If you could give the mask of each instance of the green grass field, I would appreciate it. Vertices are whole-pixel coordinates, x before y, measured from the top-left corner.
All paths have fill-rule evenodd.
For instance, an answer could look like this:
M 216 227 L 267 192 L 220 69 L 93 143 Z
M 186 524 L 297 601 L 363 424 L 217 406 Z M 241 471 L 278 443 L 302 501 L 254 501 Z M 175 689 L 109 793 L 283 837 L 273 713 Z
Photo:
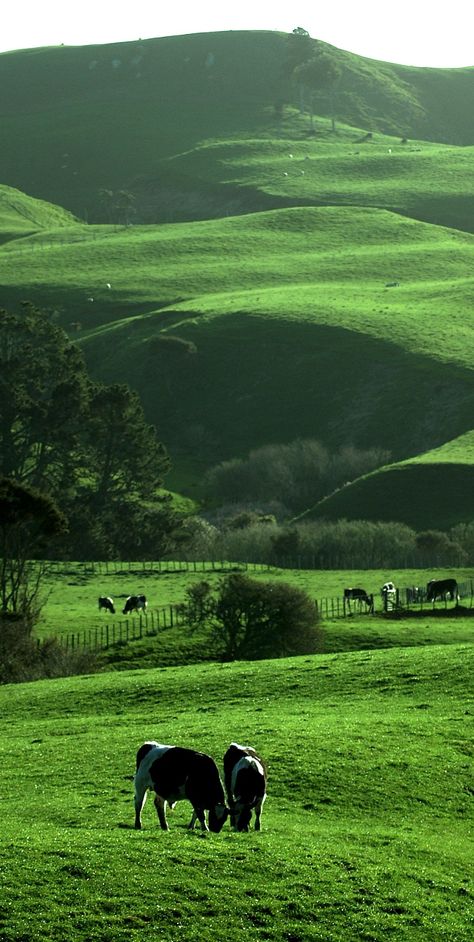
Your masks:
M 121 941 L 152 936 L 169 942 L 227 938 L 337 942 L 395 939 L 399 942 L 469 942 L 472 937 L 472 846 L 468 832 L 472 819 L 472 781 L 469 774 L 472 739 L 472 645 L 457 644 L 223 665 L 206 665 L 83 677 L 0 688 L 2 835 L 0 848 L 3 889 L 0 910 L 2 940 L 13 942 L 29 938 Z M 206 835 L 186 831 L 191 808 L 182 802 L 170 818 L 170 832 L 161 833 L 151 801 L 145 808 L 143 832 L 133 832 L 132 778 L 136 748 L 147 738 L 201 748 L 219 762 L 230 740 L 251 743 L 264 754 L 270 770 L 262 833 Z
M 115 572 L 111 565 L 108 575 L 103 564 L 94 568 L 71 563 L 55 572 L 45 583 L 45 605 L 36 633 L 39 638 L 75 636 L 95 645 L 95 634 L 100 639 L 108 623 L 111 641 L 113 624 L 118 638 L 121 629 L 124 637 L 99 655 L 99 669 L 120 669 L 158 667 L 213 660 L 216 656 L 215 643 L 205 631 L 190 632 L 184 625 L 172 625 L 169 615 L 165 617 L 166 627 L 153 626 L 151 615 L 159 609 L 185 602 L 187 587 L 203 579 L 216 586 L 226 573 L 207 568 L 200 572 L 163 571 L 160 575 L 156 568 L 144 570 L 141 563 L 131 563 Z M 472 569 L 458 570 L 454 573 L 445 570 L 341 571 L 322 571 L 251 568 L 247 574 L 255 580 L 288 582 L 318 601 L 323 617 L 319 635 L 318 652 L 327 654 L 403 646 L 464 643 L 473 641 L 474 622 L 467 612 L 465 616 L 439 617 L 430 605 L 426 607 L 422 618 L 391 621 L 383 616 L 379 588 L 390 578 L 402 589 L 414 585 L 424 586 L 429 579 L 454 574 L 460 584 L 470 584 Z M 355 606 L 350 617 L 338 617 L 336 605 L 339 601 L 341 614 L 344 587 L 361 586 L 375 597 L 375 615 L 368 615 Z M 138 639 L 140 618 L 129 618 L 130 636 L 135 632 L 136 640 L 125 641 L 127 619 L 121 614 L 125 597 L 141 592 L 147 596 L 150 618 L 143 628 L 144 638 Z M 97 601 L 99 595 L 110 595 L 115 601 L 116 615 L 98 610 Z M 461 602 L 469 610 L 472 601 L 469 596 Z M 326 600 L 334 600 L 334 608 L 327 604 Z

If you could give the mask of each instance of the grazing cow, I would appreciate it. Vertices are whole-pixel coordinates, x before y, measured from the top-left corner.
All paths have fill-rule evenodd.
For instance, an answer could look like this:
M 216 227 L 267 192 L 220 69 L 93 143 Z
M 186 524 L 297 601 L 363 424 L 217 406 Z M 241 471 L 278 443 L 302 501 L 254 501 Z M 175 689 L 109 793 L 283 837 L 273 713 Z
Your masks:
M 356 600 L 360 602 L 364 602 L 371 611 L 373 608 L 373 595 L 368 595 L 364 589 L 360 588 L 344 588 L 344 598 L 348 603 L 350 609 L 350 600 Z
M 383 602 L 384 611 L 387 611 L 395 609 L 397 605 L 397 590 L 393 582 L 389 581 L 384 584 L 381 589 L 381 594 Z
M 426 593 L 424 589 L 417 586 L 407 587 L 406 592 L 406 598 L 408 604 L 415 603 L 420 603 L 424 601 L 426 597 Z
M 98 606 L 99 610 L 104 609 L 109 611 L 113 614 L 115 614 L 115 609 L 113 599 L 110 597 L 98 597 Z
M 143 744 L 137 752 L 135 780 L 135 829 L 141 829 L 141 811 L 145 802 L 148 789 L 153 789 L 155 793 L 154 802 L 162 830 L 167 830 L 166 809 L 167 802 L 172 809 L 176 802 L 183 799 L 189 800 L 193 808 L 193 815 L 189 826 L 191 830 L 198 818 L 203 830 L 220 831 L 228 816 L 223 787 L 216 764 L 210 756 L 190 749 L 174 746 L 164 745 L 151 741 Z M 208 826 L 205 817 L 206 809 L 208 813 Z
M 253 748 L 232 743 L 223 758 L 225 785 L 230 812 L 232 827 L 239 831 L 248 832 L 253 808 L 255 812 L 255 830 L 261 830 L 260 822 L 262 809 L 266 796 L 266 770 L 265 765 Z
M 435 601 L 438 599 L 445 601 L 449 595 L 451 600 L 458 601 L 459 597 L 457 580 L 454 577 L 441 580 L 430 580 L 427 584 L 426 595 L 427 601 Z
M 124 615 L 128 614 L 134 611 L 137 612 L 140 610 L 146 612 L 147 606 L 147 600 L 145 595 L 132 595 L 127 598 L 125 604 L 123 611 Z

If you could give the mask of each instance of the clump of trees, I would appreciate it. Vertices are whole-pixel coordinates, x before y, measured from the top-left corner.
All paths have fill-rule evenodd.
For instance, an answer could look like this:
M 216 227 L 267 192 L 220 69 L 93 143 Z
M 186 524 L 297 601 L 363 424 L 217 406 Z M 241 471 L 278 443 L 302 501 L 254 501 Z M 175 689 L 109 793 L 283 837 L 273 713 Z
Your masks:
M 474 523 L 456 527 L 447 533 L 433 530 L 418 532 L 403 523 L 358 520 L 279 522 L 269 514 L 248 513 L 248 526 L 233 526 L 232 519 L 242 523 L 245 515 L 240 509 L 235 518 L 221 521 L 219 526 L 206 525 L 206 555 L 202 552 L 204 544 L 195 544 L 192 536 L 186 547 L 187 559 L 208 558 L 260 563 L 291 568 L 349 569 L 378 568 L 413 568 L 465 566 L 474 563 Z
M 191 628 L 204 627 L 209 631 L 220 657 L 226 661 L 280 657 L 300 654 L 315 653 L 320 639 L 317 606 L 303 590 L 283 582 L 262 582 L 239 573 L 234 573 L 221 580 L 215 592 L 207 581 L 198 582 L 187 590 L 186 614 Z
M 27 303 L 19 314 L 0 310 L 0 475 L 50 496 L 69 521 L 69 529 L 55 545 L 55 552 L 68 558 L 159 557 L 170 547 L 177 533 L 178 521 L 160 491 L 170 463 L 165 447 L 158 439 L 155 428 L 147 423 L 138 395 L 125 385 L 104 385 L 92 382 L 79 347 L 41 311 Z
M 328 109 L 331 116 L 333 130 L 335 130 L 335 99 L 338 83 L 342 74 L 342 69 L 332 54 L 325 51 L 321 43 L 311 38 L 308 32 L 303 27 L 296 27 L 288 37 L 287 45 L 286 72 L 298 89 L 300 111 L 309 113 L 310 129 L 314 131 L 314 116 L 316 99 L 320 99 L 323 105 Z
M 54 638 L 40 643 L 33 637 L 33 630 L 39 618 L 44 600 L 42 592 L 47 564 L 39 557 L 46 547 L 63 534 L 67 527 L 65 518 L 51 498 L 13 480 L 2 478 L 0 482 L 0 683 L 16 682 L 93 670 L 94 658 L 91 654 L 72 654 L 64 651 Z
M 332 452 L 316 439 L 298 439 L 286 444 L 272 444 L 251 451 L 247 458 L 227 460 L 209 470 L 204 481 L 204 488 L 208 498 L 221 503 L 231 503 L 238 493 L 240 501 L 252 503 L 278 501 L 292 516 L 309 508 L 343 484 L 389 462 L 391 457 L 389 452 L 381 448 L 359 449 L 351 445 L 343 446 Z

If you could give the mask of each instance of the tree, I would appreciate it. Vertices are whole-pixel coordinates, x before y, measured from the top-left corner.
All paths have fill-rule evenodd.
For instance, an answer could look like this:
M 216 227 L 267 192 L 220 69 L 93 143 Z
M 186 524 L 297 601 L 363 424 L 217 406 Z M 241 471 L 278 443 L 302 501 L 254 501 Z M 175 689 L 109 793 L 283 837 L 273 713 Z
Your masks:
M 161 526 L 168 537 L 175 527 L 175 516 L 160 497 L 160 489 L 170 464 L 165 448 L 158 440 L 155 428 L 147 423 L 137 394 L 124 385 L 105 386 L 90 381 L 78 344 L 70 341 L 65 332 L 29 303 L 19 315 L 0 310 L 0 474 L 50 495 L 72 521 L 70 533 L 62 545 L 62 552 L 68 555 L 78 550 L 92 556 L 118 554 L 125 541 L 129 545 L 131 533 L 124 534 L 123 520 L 126 516 L 137 546 L 139 535 Z M 154 544 L 166 545 L 156 529 Z
M 336 83 L 341 73 L 341 69 L 329 54 L 321 52 L 298 65 L 294 70 L 294 76 L 301 89 L 307 91 L 307 96 L 302 95 L 302 101 L 307 97 L 309 108 L 311 129 L 313 129 L 314 103 L 314 97 L 317 92 L 330 93 L 330 107 L 333 130 L 335 130 L 335 119 L 333 94 Z
M 0 473 L 43 491 L 57 493 L 68 485 L 74 472 L 78 444 L 88 406 L 88 378 L 83 359 L 78 347 L 69 341 L 65 332 L 51 322 L 44 314 L 28 303 L 23 305 L 23 315 L 15 315 L 0 309 Z
M 51 498 L 8 478 L 1 478 L 0 483 L 0 606 L 2 614 L 9 613 L 22 617 L 31 630 L 39 611 L 39 599 L 42 579 L 44 575 L 44 565 L 38 558 L 53 539 L 63 533 L 67 527 L 66 519 Z
M 115 385 L 107 386 L 91 384 L 88 422 L 84 437 L 86 464 L 89 473 L 88 484 L 92 504 L 97 509 L 127 495 L 131 498 L 151 498 L 163 482 L 163 477 L 170 468 L 170 461 L 164 446 L 158 441 L 155 428 L 147 423 L 138 395 L 126 385 Z
M 287 583 L 261 582 L 239 573 L 231 575 L 220 581 L 217 593 L 213 594 L 210 584 L 206 582 L 197 583 L 188 592 L 187 614 L 191 625 L 207 625 L 217 643 L 223 660 L 270 658 L 315 652 L 318 641 L 318 614 L 314 602 L 301 590 Z
M 296 67 L 310 58 L 314 47 L 314 41 L 312 40 L 308 31 L 302 27 L 297 27 L 287 36 L 286 45 L 286 51 L 285 72 L 287 76 L 291 77 Z

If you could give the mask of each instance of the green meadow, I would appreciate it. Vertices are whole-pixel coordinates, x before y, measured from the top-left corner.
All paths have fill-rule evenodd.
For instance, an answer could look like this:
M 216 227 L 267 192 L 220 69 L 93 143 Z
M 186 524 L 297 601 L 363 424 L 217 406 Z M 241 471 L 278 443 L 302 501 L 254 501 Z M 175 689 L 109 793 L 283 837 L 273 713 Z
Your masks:
M 186 602 L 186 589 L 204 579 L 216 587 L 229 570 L 213 569 L 209 563 L 200 571 L 183 571 L 174 563 L 145 567 L 139 562 L 124 565 L 112 564 L 106 569 L 105 564 L 60 564 L 44 583 L 44 608 L 36 632 L 38 638 L 74 636 L 93 640 L 115 624 L 117 638 L 122 625 L 123 640 L 114 644 L 100 655 L 99 665 L 109 669 L 177 665 L 216 659 L 216 644 L 205 631 L 191 631 L 185 626 L 172 624 L 169 615 L 154 623 L 151 616 L 161 610 Z M 470 595 L 460 601 L 467 611 L 448 618 L 436 615 L 441 606 L 426 606 L 422 618 L 393 620 L 383 617 L 380 590 L 384 582 L 391 580 L 402 590 L 414 586 L 425 586 L 429 579 L 454 575 L 460 585 L 471 585 L 472 569 L 444 570 L 391 570 L 387 572 L 376 570 L 295 570 L 259 567 L 249 567 L 248 576 L 262 582 L 286 582 L 300 589 L 317 601 L 323 615 L 318 646 L 320 652 L 335 653 L 399 646 L 460 643 L 473 641 L 473 621 L 469 613 L 472 602 Z M 124 617 L 122 610 L 128 594 L 146 594 L 150 618 L 143 625 L 143 638 L 125 642 L 126 625 L 138 636 L 140 620 L 138 616 Z M 342 616 L 344 587 L 360 586 L 375 597 L 374 615 L 368 615 L 355 604 L 350 617 L 338 617 L 337 604 Z M 97 598 L 104 595 L 114 598 L 116 615 L 98 609 Z M 448 602 L 446 615 L 454 607 Z
M 468 942 L 472 937 L 472 781 L 469 774 L 472 739 L 472 644 L 454 644 L 306 657 L 284 660 L 133 671 L 1 687 L 0 696 L 2 783 L 2 837 L 0 849 L 3 890 L 0 911 L 2 940 L 16 942 L 21 939 L 128 940 L 151 936 L 166 940 L 222 939 L 317 940 L 328 942 L 393 939 L 426 942 Z M 268 794 L 261 833 L 235 834 L 226 827 L 219 836 L 188 831 L 190 807 L 181 802 L 170 817 L 170 832 L 160 832 L 151 800 L 144 808 L 142 832 L 133 831 L 133 777 L 135 749 L 148 738 L 200 748 L 214 756 L 219 765 L 230 740 L 249 742 L 262 752 L 269 764 Z

